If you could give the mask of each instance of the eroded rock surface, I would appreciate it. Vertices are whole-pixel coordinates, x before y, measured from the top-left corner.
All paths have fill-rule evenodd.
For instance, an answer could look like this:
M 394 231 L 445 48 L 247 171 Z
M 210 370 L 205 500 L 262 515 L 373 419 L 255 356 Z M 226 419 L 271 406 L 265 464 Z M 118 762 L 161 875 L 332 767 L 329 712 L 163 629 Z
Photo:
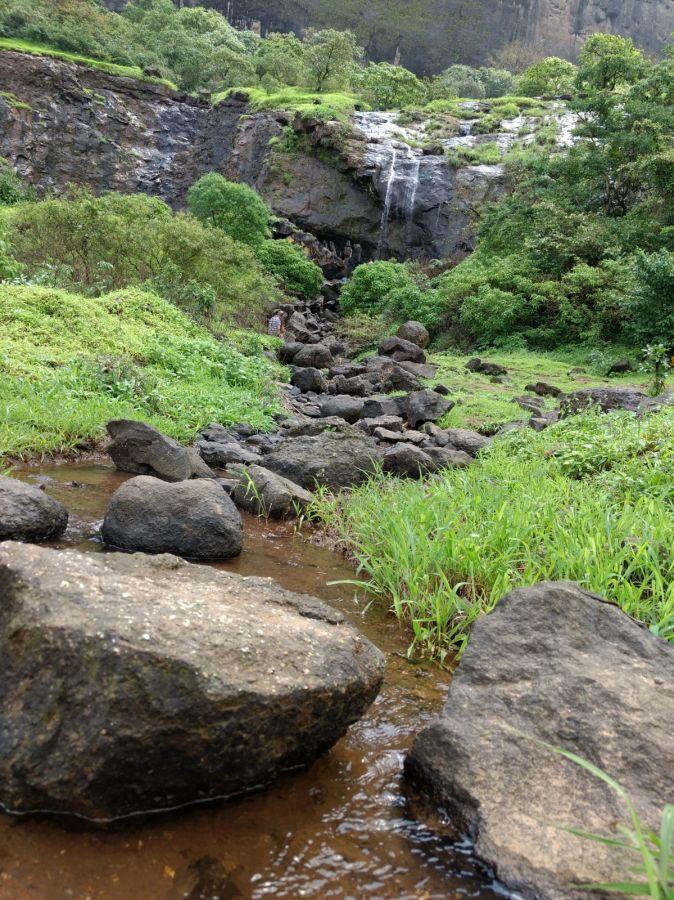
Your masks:
M 378 692 L 384 670 L 383 656 L 338 613 L 314 598 L 288 592 L 269 579 L 245 578 L 163 556 L 82 554 L 8 542 L 0 545 L 0 656 L 4 662 L 0 690 L 0 803 L 17 812 L 40 810 L 104 819 L 180 805 L 266 785 L 285 769 L 307 764 L 330 748 L 365 711 Z
M 564 747 L 600 767 L 627 789 L 646 825 L 656 829 L 663 805 L 674 800 L 671 774 L 674 769 L 674 649 L 626 616 L 619 608 L 569 583 L 542 583 L 530 588 L 515 590 L 502 599 L 493 612 L 475 622 L 467 649 L 453 678 L 444 710 L 438 719 L 418 735 L 407 761 L 407 772 L 471 834 L 478 855 L 495 869 L 499 879 L 526 897 L 562 899 L 587 897 L 578 884 L 632 880 L 628 869 L 634 860 L 600 843 L 580 839 L 561 829 L 568 826 L 605 834 L 612 823 L 627 823 L 624 803 L 603 782 L 539 744 L 537 740 Z

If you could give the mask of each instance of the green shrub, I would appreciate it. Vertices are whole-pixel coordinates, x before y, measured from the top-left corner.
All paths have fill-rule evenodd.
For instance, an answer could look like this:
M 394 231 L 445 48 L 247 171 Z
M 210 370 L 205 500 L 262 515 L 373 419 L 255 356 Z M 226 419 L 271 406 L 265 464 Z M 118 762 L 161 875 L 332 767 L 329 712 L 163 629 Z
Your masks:
M 411 281 L 407 268 L 401 263 L 385 261 L 380 261 L 357 266 L 352 277 L 342 290 L 340 301 L 341 308 L 346 316 L 355 312 L 378 314 L 385 312 L 388 306 L 388 297 L 394 290 L 411 287 Z
M 224 323 L 252 324 L 259 322 L 278 297 L 273 281 L 263 273 L 252 251 L 247 247 L 232 240 L 220 230 L 205 226 L 188 214 L 174 214 L 161 200 L 141 194 L 128 196 L 112 193 L 97 197 L 79 189 L 68 198 L 47 200 L 13 207 L 4 215 L 5 236 L 28 278 L 41 280 L 46 273 L 51 284 L 93 294 L 148 282 L 165 297 L 217 330 Z
M 245 184 L 227 181 L 224 177 L 216 173 L 210 173 L 203 176 L 189 188 L 187 202 L 191 213 L 199 220 L 220 229 L 236 241 L 254 246 L 260 244 L 268 235 L 269 212 L 264 202 L 254 190 Z
M 0 284 L 0 458 L 69 449 L 88 439 L 103 437 L 105 423 L 112 418 L 141 418 L 168 434 L 182 440 L 192 440 L 196 431 L 213 420 L 226 423 L 245 421 L 260 427 L 270 427 L 272 414 L 278 410 L 271 363 L 261 354 L 247 358 L 225 341 L 219 341 L 168 302 L 151 293 L 131 289 L 95 298 L 44 288 Z
M 293 243 L 279 240 L 269 240 L 264 242 L 256 248 L 256 254 L 265 271 L 275 276 L 279 281 L 284 290 L 306 296 L 312 296 L 317 294 L 323 283 L 323 272 L 318 266 L 308 259 L 300 247 Z
M 381 341 L 391 333 L 391 325 L 380 315 L 373 315 L 357 312 L 341 318 L 335 324 L 335 331 L 339 337 L 343 339 L 349 347 L 350 351 L 357 354 L 377 347 Z
M 575 79 L 577 71 L 576 66 L 566 60 L 555 57 L 548 57 L 530 66 L 518 79 L 518 91 L 526 96 L 534 97 L 543 96 L 557 96 L 570 93 L 574 89 Z
M 22 201 L 26 198 L 27 193 L 21 181 L 5 159 L 0 158 L 0 206 L 6 206 L 13 205 Z
M 636 342 L 642 344 L 661 341 L 668 347 L 674 347 L 674 253 L 662 249 L 655 253 L 647 254 L 642 251 L 636 253 L 635 264 L 636 288 L 626 305 L 630 312 L 631 320 L 630 331 Z
M 374 109 L 388 109 L 399 108 L 423 102 L 426 97 L 426 89 L 423 83 L 415 74 L 401 66 L 384 62 L 379 64 L 372 63 L 363 71 L 358 86 L 359 92 Z

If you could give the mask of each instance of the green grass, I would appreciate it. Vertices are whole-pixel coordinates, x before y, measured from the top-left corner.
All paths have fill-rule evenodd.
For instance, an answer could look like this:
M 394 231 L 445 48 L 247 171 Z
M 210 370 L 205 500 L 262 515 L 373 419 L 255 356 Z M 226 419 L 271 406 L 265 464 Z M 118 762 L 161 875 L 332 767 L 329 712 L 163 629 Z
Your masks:
M 464 166 L 477 165 L 496 165 L 501 162 L 503 155 L 495 141 L 488 141 L 483 143 L 477 144 L 473 147 L 459 146 L 452 148 L 447 151 L 447 156 L 450 166 L 457 168 Z
M 531 416 L 513 402 L 512 397 L 523 395 L 526 384 L 541 380 L 553 384 L 565 392 L 603 385 L 632 385 L 645 392 L 648 379 L 646 375 L 637 371 L 618 377 L 603 377 L 594 373 L 587 361 L 587 355 L 577 351 L 566 354 L 560 351 L 549 355 L 524 351 L 513 353 L 490 351 L 465 355 L 449 352 L 434 353 L 431 361 L 439 366 L 437 374 L 428 384 L 443 383 L 450 389 L 452 399 L 459 402 L 440 423 L 446 427 L 480 428 L 485 426 L 494 427 L 517 419 L 527 419 Z M 508 370 L 507 383 L 493 383 L 488 376 L 468 372 L 465 368 L 467 360 L 476 355 L 505 366 Z M 568 374 L 575 368 L 581 368 L 582 372 L 572 375 Z M 628 355 L 617 350 L 615 358 Z M 547 407 L 554 405 L 553 401 L 547 401 Z
M 316 116 L 326 119 L 333 119 L 344 121 L 354 110 L 357 103 L 362 109 L 364 106 L 355 95 L 337 92 L 327 93 L 308 92 L 305 88 L 287 87 L 277 92 L 269 94 L 261 88 L 255 87 L 234 88 L 213 95 L 212 100 L 214 106 L 224 101 L 234 92 L 247 94 L 250 106 L 256 111 L 280 109 Z
M 641 422 L 631 415 L 589 413 L 563 421 L 540 434 L 527 429 L 499 438 L 467 470 L 447 470 L 422 483 L 377 476 L 344 497 L 319 496 L 312 511 L 352 553 L 373 595 L 390 600 L 395 615 L 412 630 L 411 654 L 441 658 L 464 647 L 471 623 L 514 587 L 546 580 L 569 579 L 618 603 L 624 611 L 667 639 L 674 638 L 674 411 L 666 411 Z
M 263 343 L 250 342 L 246 348 L 242 333 L 235 334 L 234 343 L 255 355 L 245 356 L 228 341 L 219 342 L 172 305 L 157 296 L 132 288 L 94 299 L 47 288 L 0 285 L 0 465 L 4 459 L 69 450 L 86 440 L 102 438 L 107 420 L 121 417 L 140 418 L 179 440 L 192 440 L 197 429 L 215 420 L 225 424 L 244 421 L 261 428 L 271 427 L 271 415 L 278 411 L 273 365 L 262 355 Z
M 165 86 L 177 91 L 177 86 L 169 80 L 145 75 L 140 67 L 121 65 L 68 52 L 48 46 L 11 38 L 0 38 L 0 50 L 13 51 L 38 56 L 47 56 L 97 69 L 114 76 L 127 77 Z
M 0 97 L 2 97 L 10 108 L 29 110 L 32 108 L 27 102 L 21 100 L 14 94 L 10 92 L 0 91 Z

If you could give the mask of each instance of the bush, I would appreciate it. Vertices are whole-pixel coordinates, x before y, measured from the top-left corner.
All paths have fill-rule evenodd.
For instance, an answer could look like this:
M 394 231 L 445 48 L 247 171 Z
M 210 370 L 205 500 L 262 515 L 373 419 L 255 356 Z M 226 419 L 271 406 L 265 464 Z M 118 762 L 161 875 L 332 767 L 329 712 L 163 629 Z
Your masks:
M 312 296 L 317 294 L 324 282 L 322 270 L 318 266 L 308 259 L 300 247 L 292 243 L 279 240 L 266 240 L 256 250 L 257 257 L 265 271 L 275 276 L 284 290 L 306 296 Z
M 27 193 L 18 177 L 5 159 L 0 158 L 0 206 L 7 206 L 16 204 L 25 199 Z
M 379 343 L 390 334 L 391 330 L 390 324 L 386 322 L 383 316 L 364 313 L 354 313 L 348 316 L 340 318 L 335 325 L 335 333 L 345 341 L 352 353 L 358 354 L 370 349 L 378 347 Z
M 189 188 L 187 202 L 191 213 L 199 220 L 219 228 L 236 241 L 254 246 L 260 244 L 268 235 L 269 212 L 263 201 L 253 189 L 244 184 L 227 181 L 224 177 L 216 173 L 211 173 L 203 176 Z
M 519 92 L 526 96 L 534 97 L 543 96 L 557 96 L 573 92 L 577 70 L 575 66 L 566 60 L 555 57 L 549 57 L 527 68 L 518 81 Z
M 223 322 L 258 323 L 279 297 L 272 280 L 264 274 L 250 248 L 232 240 L 220 230 L 205 226 L 186 213 L 175 215 L 161 200 L 141 194 L 128 196 L 112 193 L 97 197 L 79 189 L 67 199 L 54 199 L 12 207 L 5 216 L 6 238 L 29 279 L 41 279 L 46 272 L 52 284 L 94 295 L 128 286 L 149 282 L 167 298 L 215 329 Z
M 647 254 L 642 251 L 637 252 L 635 259 L 636 286 L 632 296 L 628 300 L 626 306 L 629 310 L 632 321 L 630 331 L 636 342 L 642 345 L 659 341 L 674 350 L 674 253 L 662 249 L 655 253 Z
M 380 261 L 357 266 L 352 277 L 342 290 L 340 301 L 341 308 L 346 316 L 356 312 L 371 314 L 380 314 L 387 310 L 389 296 L 395 289 L 411 287 L 411 281 L 407 268 L 401 263 L 385 261 Z
M 423 83 L 415 74 L 401 66 L 384 63 L 377 64 L 372 63 L 364 70 L 360 80 L 359 92 L 373 108 L 384 110 L 403 107 L 423 102 L 426 97 L 426 89 Z

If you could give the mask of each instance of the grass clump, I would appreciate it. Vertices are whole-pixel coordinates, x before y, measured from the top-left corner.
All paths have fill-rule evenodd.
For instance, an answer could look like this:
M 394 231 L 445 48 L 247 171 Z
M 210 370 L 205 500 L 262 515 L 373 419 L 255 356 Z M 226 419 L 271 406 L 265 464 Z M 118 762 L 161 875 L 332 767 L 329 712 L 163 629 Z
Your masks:
M 260 87 L 247 87 L 242 89 L 233 88 L 213 95 L 212 100 L 214 105 L 224 102 L 234 93 L 247 95 L 250 106 L 257 111 L 276 109 L 281 109 L 309 116 L 315 116 L 327 120 L 346 121 L 357 105 L 362 109 L 368 107 L 353 94 L 338 92 L 321 93 L 308 91 L 300 87 L 285 87 L 277 91 L 269 93 Z
M 674 525 L 671 490 L 664 490 L 674 471 L 674 414 L 667 410 L 642 425 L 634 417 L 586 415 L 567 420 L 539 435 L 527 431 L 500 438 L 467 470 L 447 470 L 425 482 L 397 480 L 379 475 L 358 488 L 346 499 L 321 495 L 314 505 L 314 516 L 329 525 L 354 557 L 373 595 L 389 598 L 396 616 L 413 631 L 410 653 L 445 659 L 449 653 L 464 649 L 471 624 L 511 589 L 545 580 L 571 580 L 618 603 L 624 611 L 667 640 L 674 640 Z
M 154 294 L 133 288 L 93 298 L 46 287 L 0 285 L 0 459 L 70 450 L 85 441 L 101 438 L 109 418 L 140 418 L 179 440 L 190 440 L 197 429 L 215 420 L 226 424 L 244 420 L 259 428 L 269 427 L 278 407 L 272 380 L 273 366 L 262 355 L 263 343 L 245 348 L 254 355 L 245 356 L 228 342 L 218 341 L 174 306 Z
M 113 76 L 127 77 L 165 86 L 172 89 L 177 90 L 177 85 L 170 80 L 145 74 L 140 66 L 122 65 L 43 45 L 19 39 L 0 37 L 0 50 L 13 51 L 36 56 L 47 56 L 97 69 Z
M 463 166 L 478 165 L 496 165 L 500 163 L 503 155 L 498 145 L 495 141 L 488 141 L 488 142 L 477 144 L 473 147 L 459 146 L 452 148 L 447 151 L 447 156 L 450 166 L 454 168 L 459 168 Z

